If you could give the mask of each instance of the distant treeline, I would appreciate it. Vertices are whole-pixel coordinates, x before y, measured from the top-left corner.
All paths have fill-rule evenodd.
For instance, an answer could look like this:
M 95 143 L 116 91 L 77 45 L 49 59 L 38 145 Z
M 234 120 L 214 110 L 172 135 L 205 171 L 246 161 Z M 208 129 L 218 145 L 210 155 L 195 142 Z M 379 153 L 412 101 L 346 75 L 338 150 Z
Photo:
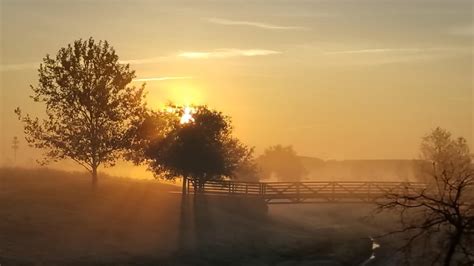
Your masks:
M 300 160 L 307 171 L 307 175 L 303 179 L 320 180 L 353 180 L 362 181 L 366 180 L 375 181 L 417 181 L 415 177 L 421 162 L 417 160 L 333 160 L 329 160 L 325 161 L 318 158 L 300 156 Z

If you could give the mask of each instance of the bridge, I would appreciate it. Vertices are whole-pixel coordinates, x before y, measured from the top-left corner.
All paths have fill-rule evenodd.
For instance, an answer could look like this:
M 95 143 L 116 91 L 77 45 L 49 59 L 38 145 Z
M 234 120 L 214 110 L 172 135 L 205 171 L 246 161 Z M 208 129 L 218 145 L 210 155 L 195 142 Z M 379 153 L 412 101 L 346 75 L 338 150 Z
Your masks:
M 285 182 L 249 182 L 227 181 L 208 181 L 203 184 L 195 185 L 192 180 L 188 180 L 185 188 L 185 193 L 192 194 L 218 195 L 263 198 L 268 204 L 290 204 L 313 203 L 373 203 L 390 193 L 405 193 L 405 195 L 417 192 L 425 188 L 426 184 L 413 182 L 385 182 L 359 181 L 355 182 L 347 181 L 331 181 Z

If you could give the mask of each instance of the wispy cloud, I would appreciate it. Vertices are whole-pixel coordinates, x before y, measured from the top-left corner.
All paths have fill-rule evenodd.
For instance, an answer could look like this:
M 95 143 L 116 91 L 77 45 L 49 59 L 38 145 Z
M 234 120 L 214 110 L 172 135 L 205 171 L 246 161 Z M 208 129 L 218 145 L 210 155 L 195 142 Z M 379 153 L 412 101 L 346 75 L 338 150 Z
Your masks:
M 161 56 L 157 57 L 153 57 L 134 59 L 120 60 L 119 62 L 122 64 L 129 64 L 134 65 L 143 64 L 147 64 L 161 62 L 171 59 L 171 57 L 169 56 Z
M 471 47 L 457 46 L 459 47 L 453 46 L 455 47 L 429 47 L 421 48 L 417 47 L 399 48 L 382 48 L 360 49 L 346 50 L 330 51 L 326 51 L 322 53 L 329 55 L 334 54 L 406 54 L 441 53 L 463 53 L 467 52 L 472 51 Z
M 28 62 L 30 63 L 26 63 L 8 64 L 0 65 L 0 72 L 28 70 L 37 69 L 41 63 L 39 62 Z M 138 59 L 120 60 L 119 62 L 122 64 L 129 64 L 133 65 L 146 64 L 161 62 L 162 62 L 171 58 L 170 57 L 162 56 L 163 57 L 158 57 L 142 58 Z
M 248 21 L 232 20 L 217 18 L 206 18 L 205 20 L 211 23 L 223 25 L 236 26 L 246 26 L 255 27 L 263 29 L 274 30 L 302 30 L 307 29 L 309 28 L 298 26 L 287 26 L 271 24 L 260 22 Z
M 334 60 L 331 62 L 341 63 L 348 65 L 379 65 L 397 63 L 401 63 L 417 61 L 435 60 L 439 59 L 448 58 L 454 56 L 472 54 L 472 49 L 469 47 L 459 47 L 434 47 L 418 48 L 414 47 L 410 48 L 385 48 L 363 49 L 344 50 L 334 51 L 322 51 L 322 55 L 333 56 L 341 55 L 343 58 L 339 60 Z
M 474 25 L 472 24 L 464 26 L 458 27 L 457 27 L 450 29 L 449 32 L 452 35 L 465 36 L 470 37 L 474 36 Z
M 179 57 L 190 59 L 198 59 L 221 58 L 237 57 L 241 56 L 246 57 L 261 56 L 272 55 L 282 53 L 279 51 L 270 50 L 256 49 L 248 49 L 244 50 L 240 49 L 218 49 L 211 51 L 192 51 L 182 52 L 178 54 L 178 58 Z
M 174 60 L 181 58 L 190 59 L 226 58 L 242 56 L 247 57 L 271 55 L 282 53 L 279 51 L 260 49 L 217 49 L 212 51 L 186 51 L 167 56 L 159 56 L 144 58 L 122 60 L 118 61 L 122 64 L 128 64 L 135 65 L 150 64 Z M 14 71 L 29 70 L 33 70 L 39 67 L 40 62 L 30 62 L 28 63 L 6 64 L 0 65 L 0 72 Z M 180 79 L 189 78 L 191 77 L 159 77 L 154 80 Z
M 421 52 L 426 50 L 427 49 L 411 48 L 378 48 L 376 49 L 365 49 L 347 50 L 333 51 L 325 52 L 325 54 L 372 54 L 383 53 L 404 52 Z
M 139 78 L 133 79 L 134 82 L 138 82 L 155 81 L 160 81 L 175 80 L 190 79 L 194 78 L 191 76 L 165 76 L 161 77 L 157 77 Z
M 32 62 L 28 63 L 10 64 L 0 65 L 0 72 L 13 71 L 28 70 L 32 70 L 38 68 L 40 64 L 40 62 Z

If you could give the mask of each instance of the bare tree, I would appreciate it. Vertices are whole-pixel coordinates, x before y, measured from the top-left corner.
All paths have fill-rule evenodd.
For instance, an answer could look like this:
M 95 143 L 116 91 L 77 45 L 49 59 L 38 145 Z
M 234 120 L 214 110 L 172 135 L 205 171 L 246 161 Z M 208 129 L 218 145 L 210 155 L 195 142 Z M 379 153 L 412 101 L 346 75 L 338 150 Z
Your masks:
M 388 234 L 403 233 L 405 241 L 400 250 L 408 252 L 415 251 L 423 255 L 424 251 L 419 251 L 426 245 L 428 250 L 436 250 L 433 257 L 425 256 L 424 260 L 430 258 L 433 265 L 462 265 L 473 262 L 474 206 L 473 188 L 474 182 L 474 171 L 468 146 L 464 138 L 453 139 L 450 133 L 443 129 L 437 128 L 424 138 L 421 145 L 422 174 L 427 187 L 415 191 L 408 188 L 397 192 L 390 193 L 379 202 L 378 211 L 396 211 L 400 218 L 400 228 Z
M 128 85 L 136 75 L 129 65 L 120 64 L 114 49 L 105 41 L 96 42 L 91 38 L 87 40 L 79 40 L 59 50 L 55 58 L 46 55 L 38 71 L 39 75 L 39 84 L 31 87 L 34 93 L 31 98 L 36 102 L 44 103 L 46 108 L 46 119 L 33 118 L 28 115 L 22 115 L 19 107 L 15 110 L 23 124 L 27 142 L 32 146 L 46 150 L 45 159 L 42 163 L 66 158 L 70 158 L 85 168 L 91 173 L 93 186 L 98 182 L 97 169 L 100 165 L 113 165 L 120 154 L 130 148 L 134 133 L 145 111 L 143 88 L 136 88 Z

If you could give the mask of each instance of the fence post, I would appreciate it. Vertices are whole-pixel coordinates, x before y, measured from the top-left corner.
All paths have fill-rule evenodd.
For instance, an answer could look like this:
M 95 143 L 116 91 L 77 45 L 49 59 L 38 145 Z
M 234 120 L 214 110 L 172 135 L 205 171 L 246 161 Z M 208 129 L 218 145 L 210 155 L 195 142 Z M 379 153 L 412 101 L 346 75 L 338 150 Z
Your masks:
M 297 202 L 301 201 L 300 200 L 300 182 L 296 182 L 296 186 L 297 198 Z
M 337 183 L 333 182 L 332 185 L 332 201 L 335 201 L 335 184 Z
M 370 194 L 371 190 L 370 192 L 371 188 L 371 184 L 372 183 L 368 182 L 368 187 L 367 196 L 367 200 L 370 201 L 371 199 L 371 195 L 370 197 L 371 192 Z
M 189 194 L 190 190 L 191 180 L 188 179 L 187 182 L 187 194 Z

